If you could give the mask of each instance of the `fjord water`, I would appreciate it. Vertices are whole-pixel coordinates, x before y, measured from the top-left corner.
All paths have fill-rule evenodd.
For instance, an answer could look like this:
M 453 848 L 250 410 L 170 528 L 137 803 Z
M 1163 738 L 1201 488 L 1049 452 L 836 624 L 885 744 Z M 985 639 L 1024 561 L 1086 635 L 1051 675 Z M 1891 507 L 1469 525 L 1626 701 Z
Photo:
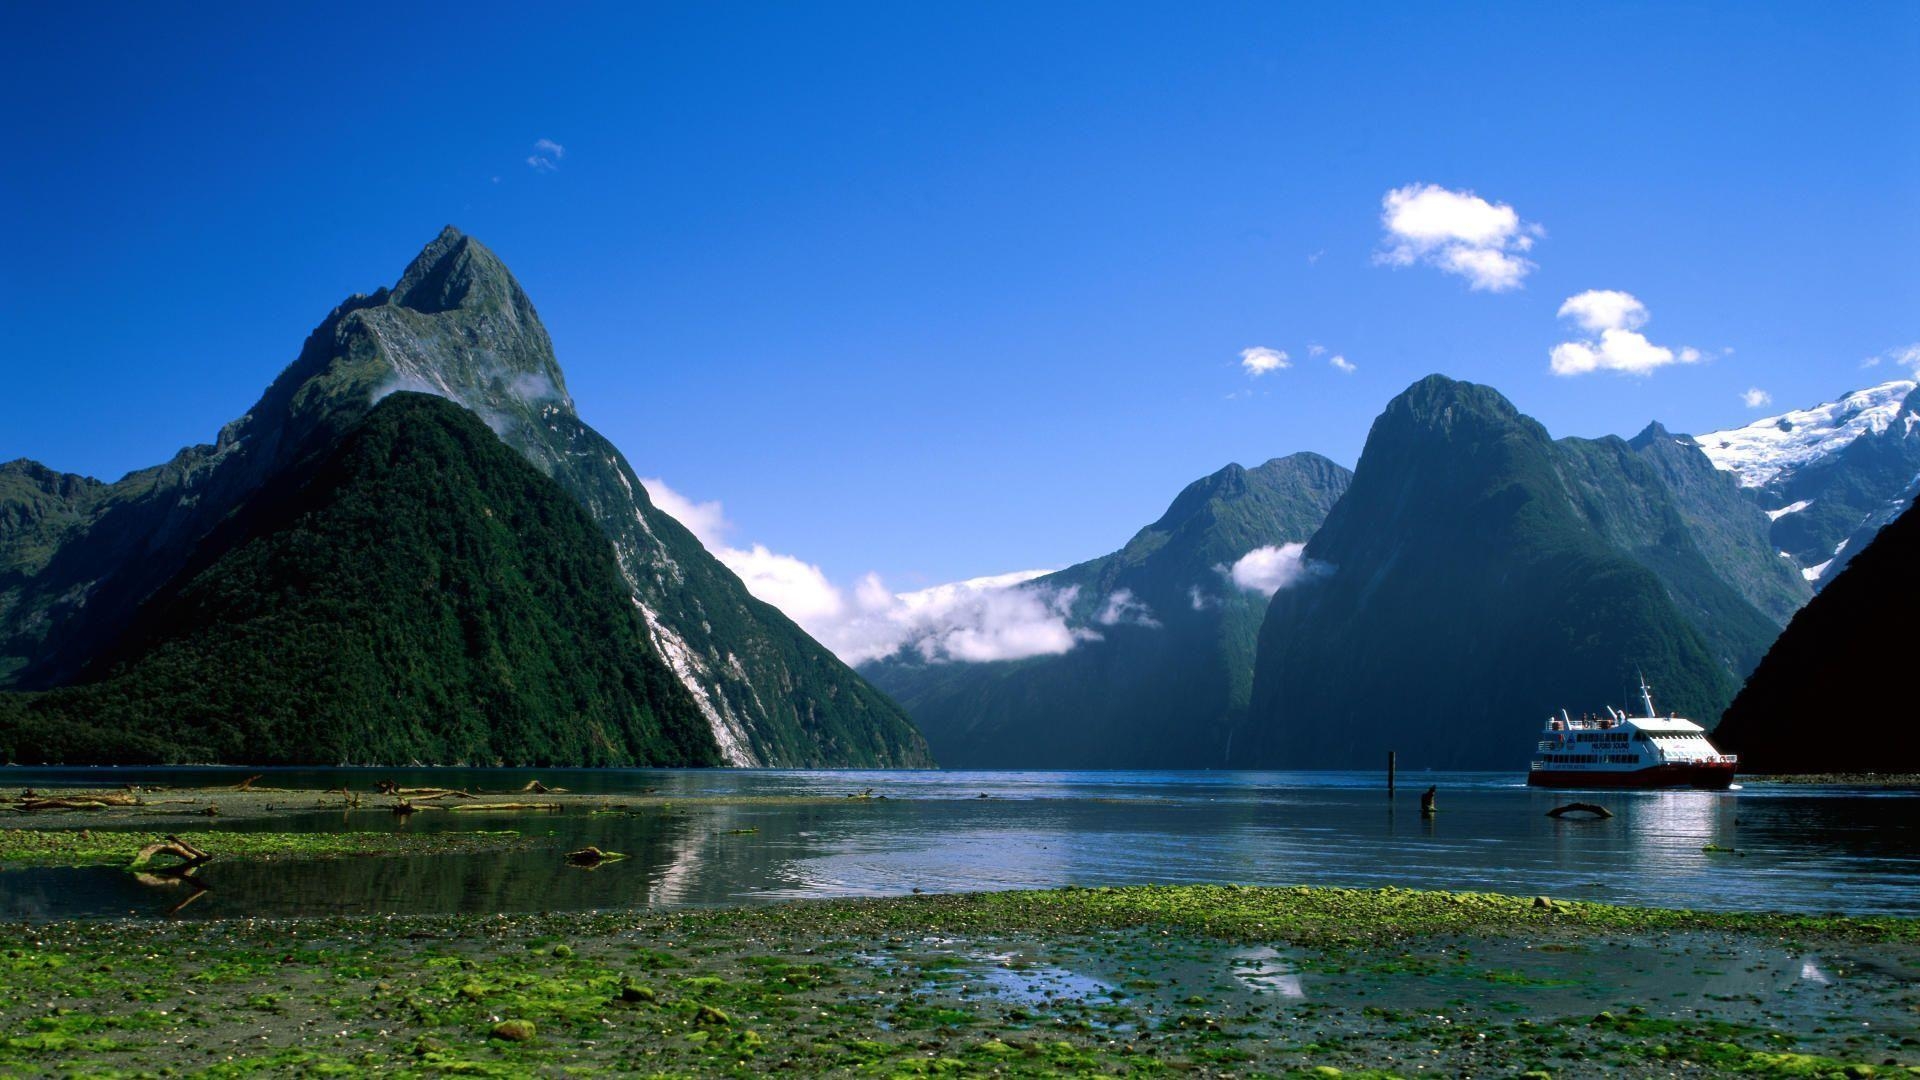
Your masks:
M 197 877 L 208 891 L 181 912 L 186 917 L 518 912 L 757 903 L 794 899 L 1044 887 L 1172 883 L 1310 884 L 1479 890 L 1695 909 L 1920 915 L 1920 796 L 1887 790 L 1750 783 L 1729 792 L 1613 792 L 1583 795 L 1529 790 L 1510 773 L 1406 773 L 1391 801 L 1379 773 L 332 769 L 266 771 L 259 787 L 370 791 L 376 779 L 501 791 L 535 779 L 576 792 L 697 800 L 606 814 L 579 805 L 562 812 L 419 813 L 402 823 L 367 796 L 364 808 L 245 823 L 159 818 L 138 826 L 146 830 L 517 830 L 537 843 L 518 851 L 266 862 L 215 859 Z M 119 867 L 9 869 L 0 873 L 0 919 L 160 915 L 183 899 L 178 890 L 146 886 Z M 225 785 L 255 771 L 231 769 L 7 769 L 6 786 Z M 1616 816 L 1604 821 L 1555 820 L 1545 811 L 1573 799 L 1603 802 Z M 590 844 L 629 857 L 591 871 L 566 866 L 559 853 Z M 1421 817 L 1417 794 L 1430 784 L 1438 787 L 1438 815 Z

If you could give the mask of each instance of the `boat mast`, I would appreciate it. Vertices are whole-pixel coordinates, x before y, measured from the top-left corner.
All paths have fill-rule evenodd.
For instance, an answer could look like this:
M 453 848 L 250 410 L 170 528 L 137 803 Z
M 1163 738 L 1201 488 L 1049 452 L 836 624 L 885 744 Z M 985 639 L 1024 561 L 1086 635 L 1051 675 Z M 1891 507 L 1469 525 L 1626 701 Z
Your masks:
M 1656 716 L 1655 708 L 1650 695 L 1650 689 L 1644 678 L 1644 674 L 1637 671 L 1642 699 L 1646 709 L 1646 716 L 1652 718 Z

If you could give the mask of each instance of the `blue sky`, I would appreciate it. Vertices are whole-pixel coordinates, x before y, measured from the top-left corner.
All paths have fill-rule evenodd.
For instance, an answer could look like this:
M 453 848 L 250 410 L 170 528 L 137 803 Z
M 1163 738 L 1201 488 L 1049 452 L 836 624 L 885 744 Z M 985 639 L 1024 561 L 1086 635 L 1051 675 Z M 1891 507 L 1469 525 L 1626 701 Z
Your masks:
M 1495 385 L 1557 434 L 1631 433 L 1655 417 L 1677 430 L 1709 430 L 1753 418 L 1741 395 L 1758 387 L 1785 409 L 1893 376 L 1861 361 L 1919 340 L 1920 7 L 1910 5 L 979 5 L 578 6 L 538 18 L 506 7 L 351 9 L 262 5 L 204 12 L 121 5 L 56 12 L 11 4 L 0 17 L 0 82 L 9 101 L 0 274 L 0 454 L 107 477 L 162 460 L 243 412 L 338 299 L 389 282 L 443 223 L 456 223 L 505 257 L 548 322 L 580 410 L 649 476 L 724 507 L 732 542 L 796 554 L 842 584 L 875 570 L 896 588 L 1079 560 L 1116 548 L 1196 476 L 1308 448 L 1351 465 L 1386 399 L 1433 370 Z M 1609 327 L 1676 359 L 1645 374 L 1555 374 L 1549 352 L 1570 341 L 1595 351 Z M 1383 199 L 1430 197 L 1417 243 L 1383 229 Z M 1284 350 L 1292 366 L 1249 375 L 1243 349 Z

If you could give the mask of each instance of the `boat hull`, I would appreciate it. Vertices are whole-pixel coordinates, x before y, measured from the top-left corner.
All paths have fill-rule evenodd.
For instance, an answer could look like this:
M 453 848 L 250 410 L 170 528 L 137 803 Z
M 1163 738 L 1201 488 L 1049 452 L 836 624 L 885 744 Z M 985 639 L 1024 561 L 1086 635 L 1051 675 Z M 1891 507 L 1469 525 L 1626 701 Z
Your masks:
M 1529 772 L 1528 786 L 1585 789 L 1638 789 L 1687 788 L 1709 790 L 1724 790 L 1730 787 L 1735 775 L 1735 766 L 1731 764 L 1668 764 L 1637 769 L 1605 770 L 1540 769 Z

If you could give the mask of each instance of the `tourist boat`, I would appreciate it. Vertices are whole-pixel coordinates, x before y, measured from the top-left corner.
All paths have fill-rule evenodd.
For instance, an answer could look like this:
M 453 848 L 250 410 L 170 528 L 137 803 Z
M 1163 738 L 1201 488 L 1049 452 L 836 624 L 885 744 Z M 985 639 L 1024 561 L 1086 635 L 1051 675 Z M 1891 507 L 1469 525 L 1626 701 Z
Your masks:
M 1605 717 L 1572 718 L 1565 712 L 1548 720 L 1529 772 L 1528 785 L 1561 788 L 1660 788 L 1683 787 L 1720 790 L 1730 787 L 1736 771 L 1737 756 L 1723 754 L 1709 742 L 1704 728 L 1689 719 L 1658 715 L 1644 678 L 1639 686 L 1646 715 L 1635 717 L 1609 707 Z

